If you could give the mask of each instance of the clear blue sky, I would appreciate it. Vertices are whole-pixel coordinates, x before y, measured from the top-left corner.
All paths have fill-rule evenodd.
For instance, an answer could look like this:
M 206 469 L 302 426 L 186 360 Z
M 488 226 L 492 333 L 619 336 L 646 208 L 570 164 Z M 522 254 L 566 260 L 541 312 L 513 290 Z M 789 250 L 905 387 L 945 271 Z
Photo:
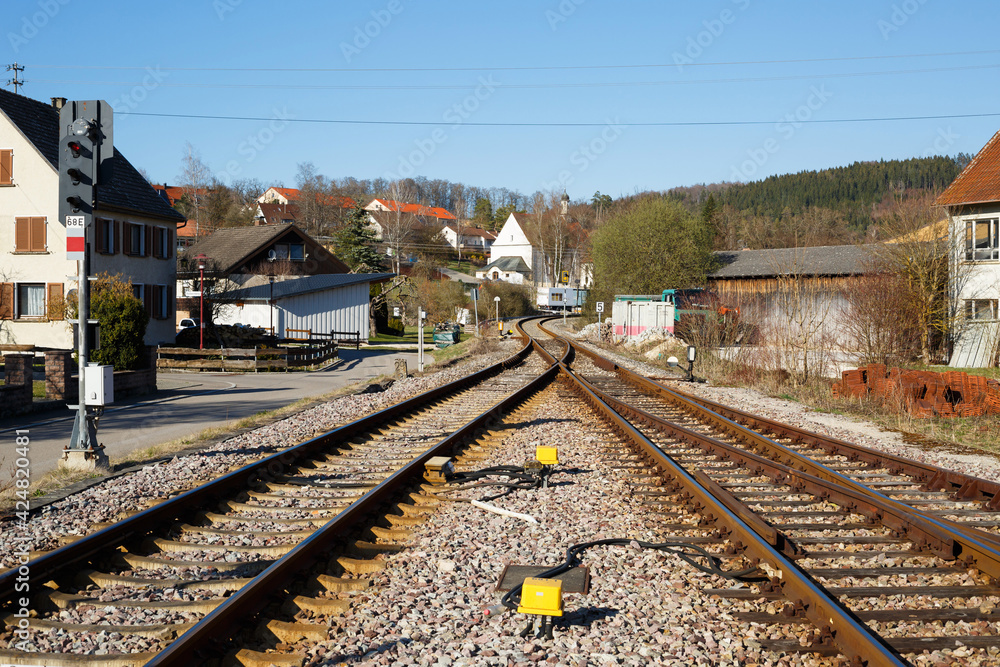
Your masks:
M 995 45 L 1000 8 L 994 0 L 846 0 L 838 2 L 723 0 L 696 2 L 567 0 L 460 2 L 402 0 L 344 1 L 181 0 L 167 3 L 73 0 L 6 0 L 1 62 L 25 65 L 23 93 L 33 98 L 106 99 L 115 107 L 115 144 L 156 182 L 177 183 L 188 141 L 219 178 L 248 177 L 293 186 L 299 162 L 312 162 L 327 177 L 416 175 L 530 192 L 565 188 L 573 199 L 588 199 L 596 190 L 613 195 L 724 180 L 753 180 L 770 175 L 872 160 L 978 151 L 1000 126 L 1000 117 L 794 124 L 782 119 L 831 120 L 1000 113 L 1000 50 Z M 428 123 L 424 125 L 310 123 L 303 120 L 347 120 Z M 125 113 L 249 117 L 241 120 L 130 115 Z M 632 123 L 721 123 L 725 124 L 639 126 Z M 474 124 L 541 123 L 552 126 L 495 126 Z

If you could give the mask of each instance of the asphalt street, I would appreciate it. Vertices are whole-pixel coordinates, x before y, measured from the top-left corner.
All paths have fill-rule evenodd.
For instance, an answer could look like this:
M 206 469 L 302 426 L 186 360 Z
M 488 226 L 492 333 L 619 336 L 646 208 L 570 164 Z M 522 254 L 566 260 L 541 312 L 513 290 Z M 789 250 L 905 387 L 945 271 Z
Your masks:
M 211 427 L 221 427 L 257 413 L 282 407 L 302 398 L 319 396 L 356 382 L 394 373 L 396 358 L 406 358 L 410 372 L 417 369 L 416 353 L 367 348 L 359 351 L 341 349 L 339 362 L 330 368 L 312 372 L 281 372 L 250 374 L 159 373 L 157 393 L 108 407 L 100 421 L 99 438 L 112 460 L 135 450 L 193 435 Z M 19 434 L 29 436 L 30 476 L 34 479 L 55 468 L 71 436 L 74 413 L 66 408 L 49 412 L 0 420 L 0 486 L 11 480 L 15 463 L 15 437 Z

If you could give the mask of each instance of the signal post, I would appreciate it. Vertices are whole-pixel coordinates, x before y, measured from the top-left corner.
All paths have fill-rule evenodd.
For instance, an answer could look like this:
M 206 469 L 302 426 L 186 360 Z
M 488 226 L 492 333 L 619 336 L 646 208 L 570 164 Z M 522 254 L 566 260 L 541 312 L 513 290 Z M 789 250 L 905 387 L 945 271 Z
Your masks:
M 113 378 L 111 366 L 98 366 L 87 362 L 90 351 L 97 342 L 96 321 L 89 319 L 90 263 L 88 239 L 92 233 L 97 184 L 110 182 L 113 156 L 113 112 L 108 102 L 102 101 L 68 101 L 60 110 L 58 214 L 66 229 L 67 258 L 78 262 L 78 303 L 76 323 L 79 385 L 77 404 L 69 406 L 77 411 L 71 439 L 64 451 L 60 466 L 75 469 L 91 470 L 108 465 L 108 458 L 97 439 L 97 425 L 104 406 L 113 399 Z

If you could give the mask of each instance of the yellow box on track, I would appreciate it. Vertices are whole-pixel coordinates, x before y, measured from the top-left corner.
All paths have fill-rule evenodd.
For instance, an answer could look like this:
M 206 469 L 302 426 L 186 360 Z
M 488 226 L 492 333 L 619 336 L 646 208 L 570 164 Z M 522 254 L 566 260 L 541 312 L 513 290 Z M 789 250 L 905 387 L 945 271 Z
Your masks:
M 557 448 L 552 446 L 536 446 L 536 459 L 544 465 L 555 465 L 559 464 Z
M 562 582 L 557 579 L 549 579 L 529 577 L 524 579 L 521 594 L 521 602 L 516 612 L 521 613 L 549 616 L 563 616 L 562 591 Z

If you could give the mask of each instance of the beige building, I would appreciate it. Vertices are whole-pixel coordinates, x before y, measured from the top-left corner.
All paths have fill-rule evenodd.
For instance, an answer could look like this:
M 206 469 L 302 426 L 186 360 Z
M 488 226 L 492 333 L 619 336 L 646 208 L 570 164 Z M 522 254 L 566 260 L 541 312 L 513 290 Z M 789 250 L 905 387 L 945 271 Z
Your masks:
M 65 297 L 77 288 L 78 262 L 66 259 L 66 230 L 58 214 L 59 108 L 0 89 L 0 344 L 33 345 L 40 348 L 69 349 L 73 347 L 72 329 L 66 319 Z M 112 182 L 98 186 L 93 228 L 88 233 L 91 245 L 91 275 L 109 272 L 131 279 L 135 295 L 144 303 L 151 317 L 145 338 L 147 345 L 174 341 L 174 301 L 176 226 L 185 219 L 165 202 L 123 156 L 115 150 Z

